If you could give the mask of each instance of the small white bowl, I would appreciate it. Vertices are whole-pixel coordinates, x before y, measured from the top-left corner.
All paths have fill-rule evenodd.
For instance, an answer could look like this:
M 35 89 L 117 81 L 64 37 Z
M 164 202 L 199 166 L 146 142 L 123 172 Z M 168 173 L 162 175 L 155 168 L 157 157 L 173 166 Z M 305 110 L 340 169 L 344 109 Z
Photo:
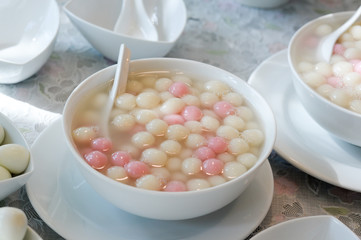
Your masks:
M 176 220 L 192 218 L 207 214 L 216 210 L 226 205 L 238 197 L 248 186 L 256 174 L 271 152 L 275 139 L 275 122 L 273 114 L 269 106 L 260 94 L 259 94 L 249 85 L 245 81 L 230 73 L 215 67 L 202 63 L 183 59 L 165 58 L 155 58 L 131 61 L 130 66 L 130 72 L 148 72 L 152 71 L 181 72 L 192 78 L 206 81 L 211 79 L 225 82 L 235 91 L 243 95 L 254 112 L 264 132 L 264 142 L 257 161 L 248 171 L 239 177 L 217 186 L 197 191 L 175 192 L 152 191 L 134 187 L 121 183 L 115 181 L 95 170 L 87 164 L 76 149 L 72 136 L 72 124 L 78 101 L 101 84 L 107 82 L 113 78 L 115 73 L 116 65 L 111 66 L 100 71 L 87 78 L 72 92 L 65 105 L 63 113 L 63 126 L 67 144 L 81 173 L 89 184 L 104 198 L 118 207 L 133 214 L 149 218 L 167 220 Z
M 321 17 L 309 22 L 303 26 L 295 33 L 290 42 L 288 50 L 288 60 L 292 73 L 293 84 L 300 100 L 307 111 L 316 122 L 330 133 L 340 139 L 349 143 L 359 146 L 361 146 L 361 138 L 360 134 L 361 124 L 361 115 L 352 111 L 337 105 L 322 96 L 304 82 L 297 70 L 297 65 L 302 60 L 301 56 L 307 51 L 303 46 L 309 37 L 311 32 L 315 31 L 316 27 L 323 23 L 340 25 L 350 17 L 354 12 L 339 12 L 341 13 L 329 14 Z M 317 56 L 310 56 L 318 51 L 308 51 L 308 55 L 313 58 Z
M 124 43 L 132 51 L 131 58 L 133 59 L 165 56 L 173 46 L 185 28 L 187 17 L 186 8 L 183 0 L 170 0 L 152 1 L 150 0 L 144 1 L 146 10 L 150 17 L 159 19 L 157 28 L 159 33 L 159 41 L 152 41 L 134 38 L 114 32 L 113 29 L 121 9 L 121 1 L 114 0 L 108 1 L 94 0 L 96 1 L 80 0 L 71 0 L 65 4 L 63 9 L 72 22 L 89 42 L 96 49 L 104 56 L 114 61 L 117 61 L 120 44 Z
M 326 215 L 320 216 L 314 216 L 298 218 L 281 223 L 264 230 L 250 239 L 253 240 L 268 240 L 272 239 L 283 240 L 290 240 L 288 239 L 297 240 L 313 239 L 322 240 L 338 240 L 342 239 L 353 240 L 360 240 L 349 228 L 336 218 L 331 216 Z
M 27 168 L 24 173 L 6 180 L 0 180 L 0 201 L 6 197 L 17 190 L 25 184 L 31 175 L 34 169 L 32 158 L 30 156 L 30 160 Z M 22 134 L 19 131 L 13 124 L 10 119 L 1 113 L 0 114 L 0 125 L 4 127 L 5 133 L 5 138 L 2 144 L 15 143 L 23 146 L 29 149 L 28 145 Z
M 8 1 L 0 4 L 0 31 L 3 33 L 0 39 L 0 83 L 7 84 L 17 83 L 26 79 L 38 71 L 45 63 L 53 50 L 54 45 L 59 26 L 59 9 L 55 0 L 35 0 L 31 1 L 23 0 L 17 0 L 13 1 Z

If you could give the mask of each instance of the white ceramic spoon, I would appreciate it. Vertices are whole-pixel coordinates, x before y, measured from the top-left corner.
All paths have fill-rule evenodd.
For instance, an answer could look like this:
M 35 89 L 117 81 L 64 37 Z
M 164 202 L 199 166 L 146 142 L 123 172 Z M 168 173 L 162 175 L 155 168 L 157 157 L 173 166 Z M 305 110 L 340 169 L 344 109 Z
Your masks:
M 351 18 L 350 18 L 342 25 L 337 29 L 320 41 L 319 54 L 320 60 L 324 61 L 329 62 L 330 59 L 333 51 L 333 47 L 339 37 L 350 27 L 358 20 L 361 15 L 361 5 L 356 12 L 355 12 Z
M 149 40 L 154 41 L 158 41 L 158 33 L 156 28 L 148 16 L 143 3 L 143 0 L 122 0 L 122 6 L 121 11 L 113 30 L 118 33 L 128 35 L 137 38 Z
M 110 113 L 114 104 L 115 99 L 117 95 L 124 92 L 126 88 L 127 81 L 129 68 L 130 55 L 130 51 L 123 43 L 120 47 L 118 59 L 113 85 L 110 91 L 108 100 L 107 101 L 104 109 L 103 110 L 103 117 L 101 126 L 101 130 L 104 136 L 105 137 L 109 137 L 108 125 Z

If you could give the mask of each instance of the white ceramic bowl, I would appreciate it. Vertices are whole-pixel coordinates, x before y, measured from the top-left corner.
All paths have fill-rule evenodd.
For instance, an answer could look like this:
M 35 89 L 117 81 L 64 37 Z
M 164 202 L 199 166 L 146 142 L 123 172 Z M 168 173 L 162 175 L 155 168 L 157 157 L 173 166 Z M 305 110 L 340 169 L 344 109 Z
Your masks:
M 159 41 L 150 41 L 141 39 L 133 38 L 129 36 L 120 34 L 113 31 L 116 22 L 121 9 L 122 2 L 117 0 L 109 0 L 105 1 L 97 0 L 71 0 L 64 5 L 64 10 L 72 22 L 89 42 L 96 49 L 104 56 L 114 61 L 117 61 L 119 49 L 120 45 L 123 43 L 131 50 L 132 54 L 131 58 L 133 59 L 165 56 L 171 49 L 185 28 L 187 17 L 186 8 L 183 0 L 171 0 L 173 1 L 163 0 L 159 1 L 151 0 L 144 1 L 146 10 L 150 17 L 159 19 L 157 28 L 159 33 Z
M 303 59 L 302 54 L 308 51 L 303 47 L 305 42 L 309 39 L 310 33 L 314 31 L 316 27 L 323 23 L 340 25 L 351 16 L 353 12 L 342 12 L 338 13 L 326 15 L 316 19 L 304 25 L 295 33 L 290 42 L 288 52 L 288 59 L 292 74 L 293 83 L 297 94 L 300 100 L 307 111 L 316 122 L 330 133 L 338 138 L 342 140 L 361 147 L 361 138 L 360 134 L 361 124 L 361 115 L 345 108 L 339 106 L 333 103 L 319 94 L 304 82 L 297 70 L 297 65 Z M 316 54 L 317 50 L 312 52 Z M 316 55 L 311 57 L 317 57 Z
M 24 173 L 13 178 L 0 181 L 0 201 L 6 197 L 17 190 L 25 184 L 31 175 L 34 169 L 33 162 L 30 156 L 30 161 L 27 168 Z M 10 119 L 1 113 L 0 114 L 0 125 L 4 127 L 5 133 L 5 138 L 2 144 L 15 143 L 23 146 L 29 149 L 28 145 L 22 134 L 19 131 L 13 124 Z
M 340 239 L 357 240 L 359 239 L 349 228 L 336 218 L 331 216 L 325 215 L 321 215 L 319 216 L 314 216 L 298 218 L 281 223 L 264 230 L 253 237 L 251 240 L 267 240 L 272 239 L 283 240 L 287 240 L 291 238 L 294 240 L 317 239 L 318 240 L 338 240 Z
M 38 71 L 45 63 L 53 50 L 54 45 L 59 26 L 59 9 L 55 0 L 35 0 L 31 1 L 23 0 L 6 0 L 1 2 L 0 7 L 0 32 L 4 33 L 0 39 L 0 83 L 7 84 L 16 83 L 26 79 Z
M 82 174 L 88 183 L 102 196 L 116 206 L 124 210 L 137 215 L 155 219 L 170 220 L 186 219 L 204 215 L 225 206 L 239 196 L 247 187 L 272 150 L 275 139 L 275 122 L 272 111 L 269 106 L 261 96 L 249 84 L 228 72 L 212 66 L 198 62 L 181 59 L 154 58 L 152 59 L 144 59 L 132 61 L 130 67 L 130 72 L 167 71 L 171 71 L 182 72 L 193 78 L 203 80 L 208 80 L 215 79 L 226 82 L 233 90 L 242 94 L 253 109 L 263 128 L 265 139 L 259 158 L 253 167 L 248 170 L 244 175 L 232 180 L 218 186 L 198 191 L 178 192 L 167 192 L 153 191 L 141 189 L 117 182 L 102 174 L 90 167 L 76 150 L 72 137 L 72 125 L 74 113 L 77 107 L 77 102 L 94 88 L 100 84 L 108 81 L 112 79 L 115 73 L 115 65 L 106 68 L 94 74 L 82 82 L 71 94 L 66 103 L 63 114 L 63 124 L 67 143 Z

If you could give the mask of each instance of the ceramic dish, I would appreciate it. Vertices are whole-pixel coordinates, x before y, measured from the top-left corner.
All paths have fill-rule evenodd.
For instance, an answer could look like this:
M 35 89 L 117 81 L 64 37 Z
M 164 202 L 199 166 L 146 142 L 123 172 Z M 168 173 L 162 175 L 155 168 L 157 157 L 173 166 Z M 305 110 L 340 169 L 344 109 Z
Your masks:
M 113 0 L 102 1 L 100 0 L 70 0 L 64 6 L 64 10 L 69 18 L 72 22 L 90 43 L 97 50 L 106 57 L 114 61 L 117 61 L 120 44 L 124 43 L 132 52 L 131 57 L 133 59 L 165 56 L 170 50 L 180 36 L 184 29 L 186 24 L 187 16 L 185 4 L 182 0 L 171 0 L 173 1 L 163 0 L 159 1 L 153 0 L 144 1 L 146 10 L 150 18 L 155 21 L 159 37 L 159 41 L 150 41 L 136 38 L 126 35 L 117 33 L 113 31 L 116 22 L 121 9 L 121 1 Z
M 341 239 L 354 240 L 360 240 L 349 228 L 336 218 L 331 216 L 324 215 L 322 216 L 316 216 L 304 217 L 291 220 L 278 224 L 263 231 L 254 236 L 251 240 L 270 240 L 268 239 L 286 240 L 290 239 L 295 240 L 315 239 L 320 240 L 337 240 Z
M 28 180 L 32 174 L 34 169 L 33 161 L 32 156 L 27 168 L 24 173 L 14 177 L 0 181 L 0 201 L 6 197 L 17 190 L 25 184 Z M 23 136 L 11 121 L 10 119 L 1 113 L 0 114 L 0 125 L 4 128 L 5 132 L 5 138 L 1 145 L 12 143 L 15 143 L 23 146 L 29 149 L 28 145 L 26 141 Z
M 109 203 L 99 196 L 86 182 L 70 158 L 71 154 L 65 143 L 60 119 L 58 119 L 41 134 L 32 147 L 32 152 L 37 165 L 36 170 L 26 187 L 29 198 L 33 206 L 41 218 L 52 228 L 63 237 L 67 239 L 86 239 L 90 240 L 103 239 L 113 240 L 150 239 L 162 240 L 179 239 L 185 240 L 194 239 L 242 239 L 248 236 L 261 222 L 267 213 L 273 197 L 273 175 L 269 164 L 266 160 L 255 179 L 240 197 L 224 208 L 206 216 L 189 220 L 177 221 L 164 221 L 145 219 L 122 211 Z
M 0 3 L 0 31 L 3 33 L 0 39 L 0 83 L 9 84 L 19 82 L 26 79 L 38 71 L 48 59 L 53 49 L 59 26 L 59 9 L 55 0 L 36 0 L 32 1 L 22 0 L 7 0 Z
M 277 126 L 277 135 L 275 145 L 275 149 L 279 154 L 296 167 L 313 176 L 331 184 L 355 191 L 361 192 L 361 164 L 360 160 L 361 152 L 361 148 L 355 146 L 336 139 L 314 121 L 304 108 L 297 96 L 293 87 L 291 72 L 287 59 L 287 51 L 285 50 L 278 53 L 266 60 L 254 71 L 250 77 L 249 82 L 254 88 L 260 92 L 270 105 L 275 115 Z

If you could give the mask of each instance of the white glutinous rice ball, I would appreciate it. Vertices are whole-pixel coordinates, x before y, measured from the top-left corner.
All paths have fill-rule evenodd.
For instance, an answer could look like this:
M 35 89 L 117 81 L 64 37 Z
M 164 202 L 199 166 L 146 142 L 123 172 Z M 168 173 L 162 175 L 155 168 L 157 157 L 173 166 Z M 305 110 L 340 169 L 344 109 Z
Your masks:
M 27 219 L 25 213 L 21 210 L 17 208 L 11 207 L 4 207 L 0 208 L 0 239 L 7 240 L 23 240 L 26 232 L 27 230 Z

